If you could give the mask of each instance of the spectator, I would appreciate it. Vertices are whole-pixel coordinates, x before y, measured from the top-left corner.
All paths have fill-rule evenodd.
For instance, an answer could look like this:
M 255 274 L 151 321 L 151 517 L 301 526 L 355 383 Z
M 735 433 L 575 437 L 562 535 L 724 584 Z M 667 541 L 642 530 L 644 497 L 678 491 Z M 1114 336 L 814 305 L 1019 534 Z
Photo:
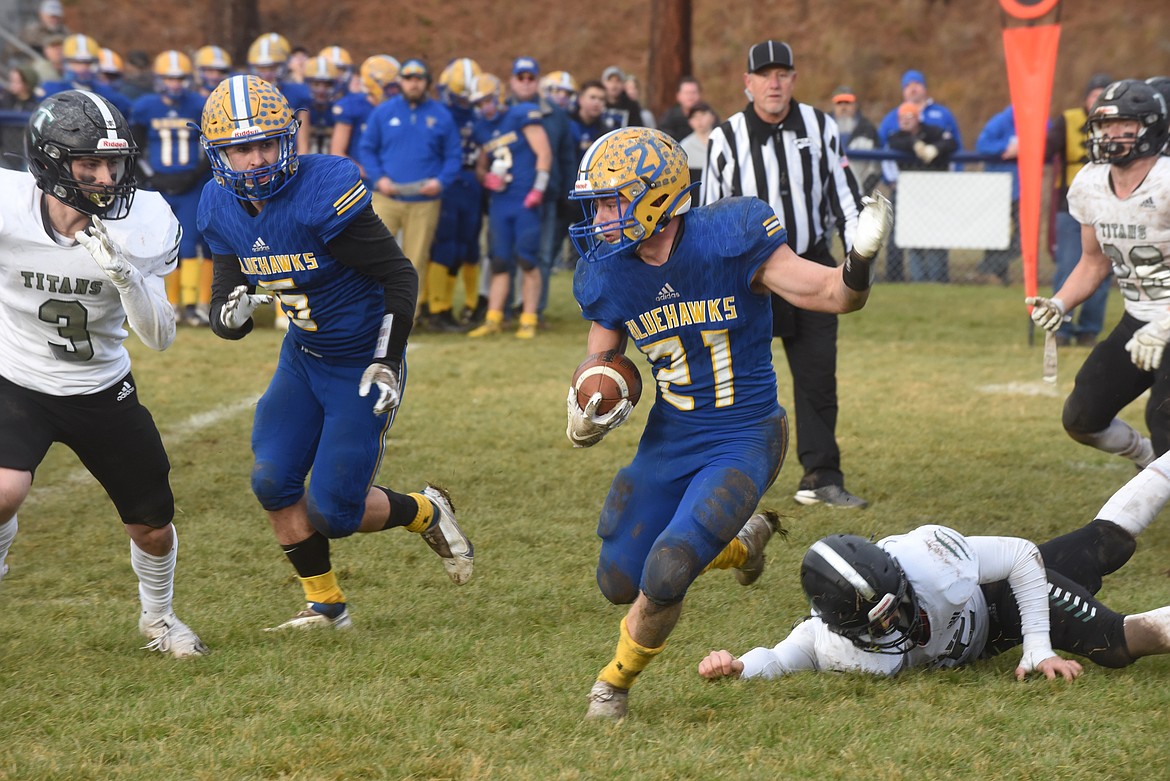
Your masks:
M 950 132 L 961 150 L 962 144 L 958 125 L 951 111 L 933 100 L 927 93 L 925 77 L 921 71 L 908 70 L 901 76 L 902 101 L 916 104 L 919 108 L 918 117 L 923 124 L 939 126 Z M 894 242 L 894 232 L 888 236 L 886 275 L 887 281 L 904 281 L 903 251 Z M 898 111 L 897 107 L 885 115 L 878 127 L 879 139 L 883 147 L 887 144 L 889 135 L 898 129 Z M 885 161 L 882 165 L 883 176 L 890 185 L 890 199 L 896 204 L 897 197 L 896 182 L 899 165 L 893 161 Z
M 51 39 L 59 37 L 63 40 L 70 32 L 63 22 L 64 11 L 60 0 L 44 0 L 39 5 L 37 18 L 27 23 L 21 33 L 21 40 L 36 51 L 43 53 L 46 43 Z
M 719 119 L 713 108 L 709 104 L 700 101 L 691 107 L 688 113 L 688 124 L 692 131 L 681 140 L 680 144 L 687 156 L 692 182 L 698 184 L 706 167 L 709 138 L 712 131 L 719 123 Z M 699 196 L 699 186 L 691 191 L 692 205 L 700 205 Z
M 0 109 L 9 111 L 30 112 L 40 103 L 35 91 L 39 85 L 35 70 L 30 64 L 11 67 L 8 72 L 7 89 L 0 93 Z M 19 139 L 23 139 L 24 127 L 14 128 Z
M 1006 249 L 986 250 L 976 270 L 975 281 L 982 283 L 998 283 L 1006 286 L 1011 282 L 1010 266 L 1012 259 L 1020 256 L 1020 244 L 1018 224 L 1019 214 L 1019 177 L 1017 160 L 1018 146 L 1013 107 L 1009 106 L 988 120 L 977 139 L 975 149 L 979 154 L 999 156 L 1004 162 L 989 162 L 984 164 L 984 170 L 991 172 L 1009 172 L 1012 176 L 1010 242 Z
M 791 46 L 771 39 L 750 47 L 744 83 L 751 102 L 712 132 L 702 198 L 704 205 L 733 196 L 755 196 L 767 201 L 785 228 L 788 247 L 803 257 L 826 266 L 838 265 L 830 249 L 826 230 L 831 213 L 846 251 L 853 249 L 862 201 L 846 158 L 841 157 L 837 123 L 815 107 L 798 102 L 792 97 L 797 76 Z M 838 322 L 836 313 L 806 310 L 778 296 L 772 296 L 773 336 L 781 338 L 793 379 L 798 457 L 804 470 L 794 501 L 805 505 L 820 503 L 844 509 L 862 509 L 869 503 L 846 490 L 835 433 L 838 414 L 836 367 Z
M 625 86 L 626 75 L 620 67 L 613 65 L 606 68 L 603 72 L 601 80 L 605 91 L 605 131 L 640 124 L 642 114 L 640 104 L 626 93 Z
M 634 74 L 625 74 L 624 86 L 627 96 L 641 105 L 641 95 L 640 82 Z M 643 105 L 640 112 L 641 124 L 646 127 L 655 128 L 656 125 L 653 113 Z
M 958 144 L 950 132 L 936 125 L 925 124 L 920 121 L 918 104 L 906 101 L 897 109 L 899 129 L 889 135 L 887 143 L 890 149 L 910 155 L 909 159 L 899 159 L 897 163 L 899 170 L 928 170 L 943 171 L 947 169 L 950 156 L 958 149 Z M 911 282 L 949 282 L 947 250 L 934 248 L 927 249 L 911 248 L 908 252 L 908 262 Z
M 400 94 L 376 106 L 369 116 L 359 149 L 359 158 L 367 178 L 374 183 L 373 207 L 393 235 L 402 234 L 401 248 L 415 266 L 420 280 L 426 281 L 431 248 L 440 214 L 442 192 L 453 184 L 462 169 L 462 153 L 459 132 L 449 111 L 439 102 L 429 97 L 430 71 L 420 59 L 408 59 L 399 70 Z M 425 300 L 425 285 L 420 285 L 420 303 Z
M 1047 151 L 1054 163 L 1054 183 L 1051 251 L 1055 265 L 1053 291 L 1062 286 L 1079 260 L 1082 252 L 1081 226 L 1069 212 L 1068 191 L 1075 177 L 1088 161 L 1088 114 L 1097 98 L 1112 79 L 1107 74 L 1097 73 L 1087 83 L 1082 104 L 1065 110 L 1054 119 L 1048 131 Z M 1056 331 L 1056 340 L 1059 345 L 1075 344 L 1094 346 L 1103 327 L 1112 274 L 1107 274 L 1097 287 L 1081 305 L 1068 311 L 1069 320 Z
M 42 49 L 43 57 L 34 59 L 32 64 L 38 80 L 41 85 L 49 82 L 60 81 L 64 76 L 64 45 L 65 37 L 58 34 L 52 34 L 45 37 Z M 43 86 L 38 88 L 38 95 L 44 97 Z
M 582 83 L 575 110 L 569 114 L 578 145 L 577 154 L 578 160 L 595 140 L 608 131 L 605 124 L 605 89 L 600 81 L 591 80 Z
M 701 84 L 694 76 L 684 76 L 679 82 L 676 94 L 676 103 L 665 112 L 658 120 L 658 127 L 680 142 L 694 131 L 689 122 L 691 109 L 702 100 Z
M 839 127 L 842 147 L 847 150 L 871 150 L 879 148 L 881 144 L 877 130 L 871 121 L 862 114 L 858 105 L 855 92 L 851 87 L 842 85 L 834 90 L 831 97 L 833 115 Z M 850 165 L 862 193 L 867 193 L 873 190 L 880 180 L 880 164 L 875 160 L 859 161 L 851 158 Z

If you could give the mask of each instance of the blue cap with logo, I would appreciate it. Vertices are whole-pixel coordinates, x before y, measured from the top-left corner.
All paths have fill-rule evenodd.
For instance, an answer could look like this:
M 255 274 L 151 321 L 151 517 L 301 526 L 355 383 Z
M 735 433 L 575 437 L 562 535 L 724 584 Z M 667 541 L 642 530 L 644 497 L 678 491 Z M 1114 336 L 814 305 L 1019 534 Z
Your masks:
M 512 71 L 513 75 L 518 75 L 526 73 L 535 76 L 540 74 L 539 67 L 535 59 L 521 56 L 515 59 L 513 64 Z
M 921 71 L 915 70 L 908 70 L 902 75 L 901 85 L 904 90 L 910 83 L 918 83 L 924 86 L 926 85 L 926 80 L 924 75 Z

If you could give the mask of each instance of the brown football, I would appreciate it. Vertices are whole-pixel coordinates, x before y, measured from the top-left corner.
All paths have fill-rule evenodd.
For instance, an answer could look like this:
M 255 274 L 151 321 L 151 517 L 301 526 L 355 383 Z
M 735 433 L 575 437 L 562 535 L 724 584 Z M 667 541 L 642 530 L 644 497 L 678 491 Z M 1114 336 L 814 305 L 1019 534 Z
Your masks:
M 616 349 L 590 355 L 578 366 L 573 375 L 572 384 L 576 391 L 578 404 L 583 410 L 594 394 L 600 392 L 602 399 L 597 409 L 598 414 L 609 413 L 622 399 L 628 399 L 631 405 L 636 405 L 640 398 L 642 390 L 641 378 L 636 364 Z

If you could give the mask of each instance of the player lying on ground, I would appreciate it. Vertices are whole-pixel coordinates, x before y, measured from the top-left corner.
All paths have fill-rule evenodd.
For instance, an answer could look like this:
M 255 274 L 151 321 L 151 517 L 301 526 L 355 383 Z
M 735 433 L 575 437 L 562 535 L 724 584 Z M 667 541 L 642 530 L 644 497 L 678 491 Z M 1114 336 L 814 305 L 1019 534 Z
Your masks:
M 1023 643 L 1022 657 L 1015 673 L 1019 681 L 1032 671 L 1072 680 L 1083 672 L 1080 663 L 1057 656 L 1053 648 L 1083 656 L 1104 667 L 1124 667 L 1144 656 L 1170 653 L 1170 606 L 1132 615 L 1117 614 L 1095 598 L 1104 577 L 1124 565 L 1136 549 L 1136 540 L 1170 498 L 1170 453 L 1159 458 L 1113 495 L 1090 524 L 1040 545 L 1015 537 L 966 537 L 944 526 L 928 525 L 872 543 L 853 535 L 835 535 L 816 542 L 805 555 L 801 571 L 802 586 L 813 613 L 774 648 L 755 648 L 738 658 L 725 650 L 713 651 L 699 663 L 699 674 L 708 679 L 727 677 L 776 677 L 803 670 L 859 671 L 891 676 L 911 666 L 952 667 L 998 654 Z

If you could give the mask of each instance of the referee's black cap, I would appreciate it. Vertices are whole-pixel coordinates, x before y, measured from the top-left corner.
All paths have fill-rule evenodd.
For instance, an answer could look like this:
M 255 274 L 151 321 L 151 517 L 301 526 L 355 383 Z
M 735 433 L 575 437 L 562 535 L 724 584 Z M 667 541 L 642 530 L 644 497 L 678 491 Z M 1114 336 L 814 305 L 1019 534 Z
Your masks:
M 753 73 L 763 68 L 771 66 L 779 66 L 791 69 L 795 67 L 792 49 L 787 43 L 774 40 L 768 40 L 755 44 L 750 48 L 748 56 L 747 71 Z

